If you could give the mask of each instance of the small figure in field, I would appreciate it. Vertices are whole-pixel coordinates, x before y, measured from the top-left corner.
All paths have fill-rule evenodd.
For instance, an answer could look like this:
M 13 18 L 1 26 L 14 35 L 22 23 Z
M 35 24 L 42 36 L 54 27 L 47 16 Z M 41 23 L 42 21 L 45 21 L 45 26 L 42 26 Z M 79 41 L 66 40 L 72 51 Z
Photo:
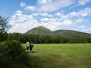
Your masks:
M 26 49 L 28 52 L 29 48 L 29 42 L 27 42 L 26 45 Z
M 32 52 L 33 45 L 33 41 L 32 43 L 31 41 L 30 45 L 29 49 L 30 47 L 30 52 Z

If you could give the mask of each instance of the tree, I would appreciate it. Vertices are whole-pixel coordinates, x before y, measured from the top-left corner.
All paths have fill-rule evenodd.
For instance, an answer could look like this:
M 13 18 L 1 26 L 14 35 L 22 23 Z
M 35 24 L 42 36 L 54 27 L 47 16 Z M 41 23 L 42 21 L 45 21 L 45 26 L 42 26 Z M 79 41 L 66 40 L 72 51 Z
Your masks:
M 9 18 L 7 18 L 0 16 L 0 33 L 4 33 L 7 32 L 7 31 L 10 27 L 10 25 L 7 20 Z
M 10 27 L 9 22 L 8 24 L 7 18 L 0 16 L 0 42 L 7 40 L 7 31 Z

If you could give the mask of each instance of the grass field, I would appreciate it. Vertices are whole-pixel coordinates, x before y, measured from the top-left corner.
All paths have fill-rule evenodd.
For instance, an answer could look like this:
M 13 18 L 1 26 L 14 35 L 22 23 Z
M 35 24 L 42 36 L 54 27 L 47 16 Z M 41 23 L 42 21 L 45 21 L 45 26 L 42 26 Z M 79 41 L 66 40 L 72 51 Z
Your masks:
M 33 49 L 33 53 L 30 53 L 31 60 L 30 65 L 31 63 L 31 68 L 91 68 L 91 44 L 35 44 Z

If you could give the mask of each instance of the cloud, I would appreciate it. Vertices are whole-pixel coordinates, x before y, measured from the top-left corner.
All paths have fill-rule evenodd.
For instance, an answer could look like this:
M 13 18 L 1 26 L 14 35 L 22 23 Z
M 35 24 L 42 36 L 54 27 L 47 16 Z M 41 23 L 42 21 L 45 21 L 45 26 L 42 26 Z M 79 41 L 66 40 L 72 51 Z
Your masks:
M 83 6 L 89 4 L 87 3 L 91 3 L 91 0 L 77 0 L 76 2 L 75 0 L 75 5 L 74 5 L 70 8 L 73 8 Z
M 61 16 L 59 17 L 63 16 L 63 13 L 59 12 L 58 12 L 54 15 L 59 16 Z
M 73 21 L 68 19 L 69 20 L 64 20 L 61 24 L 64 26 L 69 26 L 73 24 Z
M 26 10 L 32 12 L 45 12 L 49 13 L 54 12 L 58 10 L 62 9 L 69 6 L 73 5 L 73 8 L 77 6 L 85 5 L 86 4 L 90 2 L 91 2 L 91 0 L 76 0 L 78 1 L 70 0 L 65 0 L 67 1 L 63 0 L 38 0 L 37 4 L 35 5 L 31 5 L 33 6 L 29 5 L 25 4 L 27 3 L 22 2 L 21 1 L 20 6 L 24 8 Z
M 84 5 L 90 2 L 91 0 L 79 0 L 78 3 L 78 5 Z
M 34 19 L 32 15 L 29 15 L 23 14 L 23 12 L 19 10 L 17 10 L 15 14 L 11 17 L 9 22 L 12 26 L 12 28 L 8 31 L 11 32 L 17 32 L 22 33 L 26 32 L 26 31 L 31 29 L 32 28 L 39 25 L 38 24 L 38 23 L 36 19 Z
M 30 15 L 37 16 L 48 17 L 46 16 L 52 17 L 52 15 L 48 13 L 33 13 Z
M 22 2 L 20 4 L 21 7 L 25 7 L 26 5 L 26 3 Z
M 64 15 L 63 13 L 55 14 L 58 16 L 62 17 L 62 19 L 66 19 L 79 18 L 83 18 L 87 16 L 90 16 L 91 14 L 91 8 L 84 8 L 86 9 L 82 9 L 77 12 L 75 11 L 68 13 L 70 14 Z
M 40 5 L 45 4 L 52 2 L 52 0 L 38 0 L 38 4 Z
M 74 22 L 78 23 L 82 23 L 88 21 L 83 19 L 84 18 L 79 18 L 74 20 L 76 21 Z
M 71 0 L 66 0 L 68 1 L 62 0 L 56 0 L 58 1 L 54 1 L 50 3 L 46 4 L 40 6 L 39 11 L 40 12 L 54 12 L 55 11 L 63 8 L 73 4 L 73 1 Z
M 78 14 L 83 17 L 86 16 L 91 15 L 91 8 L 86 8 L 82 10 L 80 10 Z
M 32 11 L 36 11 L 36 10 L 35 6 L 26 6 L 25 9 L 28 10 Z
M 76 12 L 76 11 L 71 12 L 67 14 L 65 14 L 61 12 L 56 12 L 52 14 L 53 13 L 42 12 L 38 13 L 36 12 L 29 14 L 22 13 L 24 12 L 20 10 L 17 10 L 14 14 L 10 19 L 10 21 L 9 21 L 12 26 L 14 26 L 8 31 L 11 32 L 17 32 L 24 33 L 29 30 L 37 26 L 42 25 L 52 30 L 52 31 L 57 30 L 63 28 L 69 29 L 71 27 L 77 24 L 82 23 L 86 21 L 84 18 L 90 15 L 91 15 L 91 8 L 87 8 L 80 10 Z M 89 28 L 85 27 L 84 28 L 80 30 L 80 28 L 74 29 L 79 31 L 91 32 L 90 31 L 91 28 Z M 85 30 L 85 28 L 89 29 L 88 30 L 88 31 Z
M 11 32 L 17 32 L 24 33 L 32 28 L 36 27 L 37 26 L 42 25 L 52 30 L 52 31 L 55 30 L 60 29 L 58 27 L 64 26 L 68 26 L 72 24 L 72 21 L 70 20 L 60 21 L 60 19 L 55 17 L 56 16 L 49 16 L 52 14 L 44 13 L 37 14 L 36 12 L 36 14 L 32 15 L 28 15 L 23 13 L 23 12 L 19 10 L 18 9 L 12 17 L 11 17 L 10 21 L 9 21 L 12 26 L 14 26 L 8 31 Z M 37 20 L 36 17 L 37 16 L 37 17 L 39 17 Z M 37 15 L 36 16 L 35 16 L 34 17 L 34 15 Z M 43 17 L 42 17 L 40 16 L 45 16 Z M 46 16 L 48 17 L 44 17 Z
M 78 27 L 74 29 L 78 31 L 80 30 L 82 32 L 91 33 L 91 27 L 81 26 Z
M 49 21 L 49 19 L 47 18 L 41 18 L 43 19 L 39 19 L 44 22 Z
M 36 10 L 35 6 L 29 6 L 25 4 L 27 3 L 21 2 L 20 5 L 20 7 L 22 7 L 26 10 L 35 11 Z
M 68 1 L 62 0 L 58 0 L 54 1 L 50 0 L 38 0 L 38 4 L 34 6 L 25 5 L 27 4 L 22 2 L 21 1 L 20 6 L 27 10 L 31 11 L 40 12 L 53 12 L 58 10 L 69 6 L 73 4 L 74 2 L 71 0 L 66 0 Z
M 48 16 L 50 14 L 46 13 L 39 13 L 40 16 Z

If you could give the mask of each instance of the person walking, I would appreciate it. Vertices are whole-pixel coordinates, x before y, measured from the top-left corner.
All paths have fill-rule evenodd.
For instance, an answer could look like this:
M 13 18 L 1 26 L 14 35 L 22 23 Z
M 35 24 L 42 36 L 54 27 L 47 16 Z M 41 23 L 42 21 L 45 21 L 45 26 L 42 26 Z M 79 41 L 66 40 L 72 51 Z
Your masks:
M 29 42 L 27 42 L 26 45 L 26 50 L 29 50 Z
M 31 41 L 30 45 L 29 49 L 30 47 L 30 52 L 32 52 L 32 49 L 34 45 L 33 46 L 33 41 L 32 43 Z

